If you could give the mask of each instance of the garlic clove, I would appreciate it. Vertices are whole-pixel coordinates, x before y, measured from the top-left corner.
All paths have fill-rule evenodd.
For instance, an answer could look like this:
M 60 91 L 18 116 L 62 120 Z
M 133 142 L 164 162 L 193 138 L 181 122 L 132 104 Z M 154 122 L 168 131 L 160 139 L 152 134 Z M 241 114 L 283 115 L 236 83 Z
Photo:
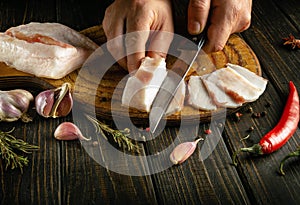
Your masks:
M 21 116 L 22 114 L 21 110 L 16 107 L 12 104 L 7 102 L 4 102 L 0 103 L 0 121 L 3 121 L 10 122 L 18 120 Z
M 61 102 L 60 100 L 58 104 L 57 102 L 57 107 L 54 103 L 54 109 L 52 109 L 53 118 L 54 117 L 56 117 L 65 116 L 69 114 L 73 106 L 73 101 L 72 97 L 70 93 L 70 90 L 69 85 L 65 84 L 66 87 L 61 90 L 62 93 L 61 96 L 65 96 L 61 98 Z
M 16 90 L 4 91 L 0 91 L 0 121 L 5 121 L 10 122 L 15 121 L 21 118 L 23 120 L 22 121 L 26 122 L 31 121 L 31 118 L 25 115 L 29 107 L 31 101 L 34 99 L 31 93 L 25 90 L 19 89 L 14 89 Z M 26 117 L 23 118 L 23 116 L 26 116 Z
M 53 90 L 47 90 L 38 94 L 35 99 L 35 104 L 36 110 L 40 115 L 45 117 L 49 117 L 49 115 L 53 106 L 54 102 L 54 94 Z
M 26 112 L 27 111 L 31 101 L 35 100 L 34 99 L 33 95 L 28 91 L 20 89 L 17 89 L 13 90 L 7 91 L 8 96 L 10 103 L 11 103 L 20 109 L 22 113 Z
M 70 92 L 70 84 L 65 82 L 62 86 L 55 89 L 52 89 L 44 91 L 38 94 L 35 99 L 35 103 L 36 109 L 38 113 L 39 114 L 44 117 L 54 117 L 52 118 L 67 116 L 70 112 L 73 106 L 73 101 L 72 96 Z
M 170 155 L 170 159 L 173 164 L 180 164 L 182 163 L 191 156 L 194 152 L 197 146 L 197 143 L 202 139 L 197 139 L 196 141 L 192 142 L 185 142 L 178 145 L 177 145 L 171 153 Z
M 54 133 L 54 137 L 59 140 L 76 140 L 76 139 L 88 141 L 92 139 L 89 139 L 83 136 L 79 128 L 74 124 L 70 122 L 63 122 L 57 127 Z

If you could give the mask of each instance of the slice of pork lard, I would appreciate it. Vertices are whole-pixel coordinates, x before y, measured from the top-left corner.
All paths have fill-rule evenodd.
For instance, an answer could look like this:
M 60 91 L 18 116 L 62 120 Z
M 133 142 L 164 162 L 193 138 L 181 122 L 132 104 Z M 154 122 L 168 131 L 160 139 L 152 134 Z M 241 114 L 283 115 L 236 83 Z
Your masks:
M 198 109 L 205 110 L 216 110 L 217 108 L 216 104 L 214 103 L 207 90 L 206 87 L 203 82 L 201 76 L 191 76 L 188 83 L 188 94 L 189 92 L 188 99 L 188 103 L 192 106 Z
M 184 81 L 182 81 L 179 86 L 174 97 L 170 103 L 168 108 L 166 112 L 166 116 L 173 114 L 182 110 L 184 106 L 184 104 L 186 93 L 186 85 Z
M 209 94 L 209 95 L 212 99 L 212 100 L 217 106 L 222 107 L 232 108 L 236 108 L 242 105 L 241 103 L 238 103 L 230 96 L 223 90 L 214 83 L 209 81 L 206 78 L 209 76 L 203 76 L 202 79 L 203 82 Z
M 209 82 L 214 84 L 221 89 L 233 99 L 236 103 L 241 104 L 245 102 L 251 102 L 257 100 L 264 90 L 256 86 L 249 81 L 243 76 L 241 75 L 237 72 L 229 67 L 227 67 L 218 70 L 210 74 L 206 79 Z
M 263 77 L 257 75 L 244 67 L 243 67 L 239 65 L 227 63 L 227 67 L 231 68 L 247 79 L 248 81 L 256 87 L 260 89 L 261 92 L 260 95 L 263 93 L 266 88 L 268 80 L 263 78 Z

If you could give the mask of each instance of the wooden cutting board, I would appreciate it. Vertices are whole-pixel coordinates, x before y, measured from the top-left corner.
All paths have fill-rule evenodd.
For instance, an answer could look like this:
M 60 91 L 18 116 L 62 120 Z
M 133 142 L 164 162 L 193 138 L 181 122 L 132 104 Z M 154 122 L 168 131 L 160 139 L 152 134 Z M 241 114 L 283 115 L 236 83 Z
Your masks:
M 122 89 L 125 85 L 124 77 L 127 76 L 127 72 L 119 66 L 115 64 L 110 68 L 100 82 L 93 73 L 86 72 L 77 79 L 80 69 L 75 71 L 63 78 L 58 80 L 54 80 L 43 78 L 38 78 L 31 75 L 16 70 L 3 63 L 0 63 L 0 84 L 3 86 L 6 82 L 11 83 L 15 82 L 16 87 L 22 88 L 22 84 L 30 83 L 43 89 L 59 86 L 65 82 L 69 82 L 74 90 L 75 81 L 77 80 L 75 89 L 73 94 L 75 99 L 79 106 L 87 112 L 95 112 L 100 119 L 108 120 L 112 120 L 112 106 L 113 108 L 115 117 L 127 120 L 129 116 L 131 120 L 134 124 L 147 125 L 148 121 L 148 113 L 138 110 L 121 106 L 120 100 L 122 95 Z M 237 35 L 231 35 L 225 47 L 222 51 L 209 54 L 206 58 L 214 64 L 217 69 L 224 67 L 228 63 L 238 64 L 245 67 L 255 73 L 261 76 L 261 68 L 258 60 L 255 54 L 249 46 Z M 187 103 L 182 111 L 169 116 L 167 118 L 169 125 L 177 125 L 184 118 L 186 122 L 192 122 L 200 117 L 201 122 L 206 122 L 210 120 L 212 115 L 217 116 L 223 116 L 224 109 L 221 108 L 212 112 L 199 110 L 187 105 Z M 92 39 L 99 45 L 105 44 L 106 40 L 102 26 L 95 26 L 82 31 L 80 32 Z M 197 75 L 197 66 L 188 75 Z M 229 115 L 237 109 L 227 109 L 226 111 Z M 172 58 L 168 58 L 167 61 L 169 67 L 173 62 Z M 96 91 L 91 91 L 91 87 L 96 87 Z M 111 100 L 114 93 L 113 106 Z M 120 82 L 121 86 L 117 84 Z

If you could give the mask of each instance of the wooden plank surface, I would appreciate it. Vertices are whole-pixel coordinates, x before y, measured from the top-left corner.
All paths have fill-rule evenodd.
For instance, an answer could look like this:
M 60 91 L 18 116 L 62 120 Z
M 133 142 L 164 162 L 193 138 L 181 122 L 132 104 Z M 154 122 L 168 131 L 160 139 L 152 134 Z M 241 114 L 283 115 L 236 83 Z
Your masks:
M 53 120 L 39 118 L 32 123 L 30 128 L 22 123 L 12 124 L 20 128 L 16 134 L 29 138 L 38 143 L 41 148 L 39 152 L 33 154 L 29 159 L 31 162 L 22 175 L 19 171 L 5 171 L 1 165 L 1 176 L 2 186 L 0 194 L 1 204 L 88 204 L 99 203 L 112 204 L 122 204 L 125 200 L 129 203 L 148 204 L 155 204 L 155 198 L 152 183 L 149 177 L 138 177 L 124 176 L 110 171 L 100 166 L 87 154 L 82 146 L 77 142 L 62 142 L 56 141 L 53 137 L 53 132 L 60 122 L 65 121 L 71 121 L 73 117 L 70 117 Z M 10 18 L 16 19 L 22 17 L 16 24 L 12 21 L 3 26 L 4 30 L 11 26 L 32 21 L 59 21 L 78 29 L 84 29 L 89 25 L 84 19 L 80 22 L 77 15 L 71 15 L 74 19 L 64 18 L 70 16 L 67 11 L 70 10 L 70 2 L 60 2 L 56 5 L 53 1 L 48 4 L 36 1 L 28 1 L 20 11 L 15 14 L 9 10 Z M 81 7 L 84 3 L 77 4 L 73 1 L 74 5 L 72 8 L 76 11 L 81 11 Z M 1 122 L 1 127 L 6 126 Z M 91 23 L 95 26 L 95 21 Z M 49 14 L 53 12 L 54 16 Z M 12 6 L 7 8 L 13 8 L 13 4 Z
M 147 172 L 148 166 L 142 162 L 137 154 L 135 160 L 126 160 L 119 162 L 115 155 L 108 151 L 111 149 L 100 142 L 105 138 L 95 134 L 95 130 L 87 120 L 82 120 L 81 123 L 76 123 L 86 135 L 92 138 L 92 142 L 99 142 L 98 146 L 88 142 L 84 144 L 77 142 L 72 143 L 68 142 L 62 142 L 61 153 L 62 168 L 61 172 L 62 180 L 62 202 L 66 202 L 68 204 L 91 204 L 95 203 L 112 204 L 121 204 L 125 201 L 130 204 L 156 204 L 156 199 L 153 185 L 150 176 L 142 176 Z M 145 153 L 141 144 L 140 154 L 141 158 Z M 132 132 L 132 137 L 138 137 L 139 133 Z M 83 193 L 82 196 L 78 197 L 78 193 Z M 131 172 L 132 169 L 136 170 Z
M 288 168 L 289 173 L 288 176 L 283 177 L 278 174 L 278 169 L 280 161 L 283 157 L 296 148 L 300 143 L 299 128 L 292 139 L 281 149 L 271 155 L 265 156 L 255 156 L 248 153 L 241 153 L 238 158 L 238 163 L 237 170 L 239 174 L 250 199 L 253 204 L 280 204 L 278 203 L 284 201 L 290 204 L 297 204 L 299 200 L 299 196 L 294 189 L 300 185 L 297 183 L 290 183 L 294 180 L 299 180 L 299 173 L 297 170 L 298 165 Z M 247 147 L 251 146 L 255 143 L 258 143 L 262 136 L 263 136 L 274 127 L 280 118 L 280 114 L 283 108 L 285 101 L 281 99 L 275 91 L 273 86 L 269 84 L 267 89 L 267 93 L 260 98 L 257 103 L 250 104 L 255 112 L 259 112 L 266 111 L 268 114 L 264 117 L 257 119 L 252 118 L 250 113 L 245 112 L 240 121 L 238 122 L 227 120 L 225 133 L 224 134 L 228 141 L 227 143 L 232 153 L 242 147 Z M 240 140 L 250 133 L 246 131 L 253 125 L 254 129 L 250 134 L 250 138 L 241 142 Z M 267 102 L 271 102 L 272 104 L 270 108 L 266 108 L 265 106 Z
M 150 167 L 157 168 L 160 164 L 164 164 L 169 158 L 170 152 L 165 151 L 166 147 L 174 147 L 173 141 L 178 140 L 176 144 L 194 140 L 198 137 L 203 137 L 205 141 L 200 141 L 197 149 L 190 159 L 181 165 L 177 166 L 173 166 L 160 173 L 153 175 L 153 180 L 156 187 L 157 198 L 160 204 L 215 204 L 248 204 L 250 203 L 247 195 L 234 167 L 231 164 L 231 159 L 221 135 L 221 133 L 224 127 L 219 125 L 216 121 L 211 123 L 213 128 L 209 128 L 209 124 L 196 125 L 194 126 L 183 125 L 180 130 L 176 129 L 167 129 L 153 141 L 146 144 L 149 154 L 158 153 L 158 157 L 150 161 Z M 204 129 L 211 129 L 213 134 L 207 135 L 204 133 Z M 159 153 L 161 149 L 163 152 Z
M 261 137 L 274 127 L 279 120 L 289 92 L 288 83 L 291 79 L 299 90 L 300 85 L 299 76 L 299 52 L 283 46 L 283 42 L 282 38 L 288 36 L 291 32 L 295 35 L 299 35 L 299 14 L 299 8 L 299 1 L 284 2 L 279 1 L 254 2 L 252 25 L 249 30 L 243 33 L 243 36 L 253 49 L 259 58 L 262 68 L 264 77 L 268 78 L 269 82 L 266 92 L 259 100 L 251 105 L 256 112 L 267 111 L 268 115 L 261 119 L 252 119 L 247 113 L 239 123 L 234 123 L 227 121 L 227 128 L 225 134 L 228 139 L 228 145 L 233 151 L 245 146 L 249 146 L 259 141 Z M 284 177 L 278 175 L 278 170 L 279 162 L 288 153 L 296 149 L 300 145 L 299 128 L 294 135 L 283 148 L 269 156 L 258 157 L 254 157 L 248 154 L 244 154 L 239 157 L 239 165 L 236 169 L 240 175 L 249 197 L 253 204 L 278 204 L 282 203 L 293 204 L 298 204 L 300 199 L 295 190 L 299 189 L 299 163 L 293 161 L 289 164 L 292 167 L 288 167 L 289 175 Z M 253 125 L 256 131 L 251 134 L 251 139 L 243 142 L 238 140 L 247 134 L 246 130 Z M 264 107 L 268 101 L 273 105 L 269 108 Z M 273 26 L 275 21 L 279 26 Z
M 290 20 L 290 16 L 288 16 L 280 11 L 285 6 L 278 8 L 274 1 L 263 1 L 253 8 L 253 22 L 251 28 L 243 35 L 250 45 L 255 51 L 259 59 L 264 71 L 271 82 L 280 93 L 281 94 L 285 93 L 285 86 L 291 79 L 298 88 L 300 85 L 300 73 L 298 67 L 299 52 L 292 51 L 289 47 L 282 46 L 283 42 L 282 38 L 286 37 L 290 34 L 299 35 L 299 30 L 294 26 L 298 23 Z M 295 8 L 299 8 L 299 1 L 292 1 L 290 5 L 294 6 Z M 266 9 L 269 5 L 274 9 Z M 279 26 L 273 26 L 275 21 Z M 260 45 L 259 47 L 254 45 Z
M 44 119 L 36 115 L 33 123 L 25 124 L 20 122 L 14 123 L 0 123 L 1 130 L 8 130 L 16 126 L 14 134 L 31 143 L 37 144 L 41 147 L 39 151 L 29 155 L 30 165 L 24 168 L 23 174 L 16 170 L 5 170 L 1 162 L 0 166 L 1 176 L 0 198 L 1 204 L 122 204 L 126 201 L 130 204 L 299 204 L 300 198 L 298 191 L 300 187 L 300 166 L 298 158 L 289 160 L 285 166 L 286 176 L 279 176 L 277 172 L 280 160 L 288 153 L 296 149 L 300 144 L 300 132 L 298 128 L 292 139 L 281 149 L 271 155 L 259 157 L 244 153 L 238 157 L 239 165 L 235 167 L 231 165 L 231 154 L 241 147 L 249 146 L 256 142 L 278 122 L 288 94 L 288 81 L 293 80 L 299 91 L 300 86 L 299 75 L 299 67 L 300 61 L 299 50 L 294 51 L 282 46 L 282 37 L 286 37 L 291 33 L 299 37 L 300 33 L 299 23 L 300 19 L 298 0 L 283 1 L 277 0 L 253 1 L 252 25 L 242 36 L 254 51 L 260 62 L 263 72 L 263 76 L 269 80 L 267 90 L 259 100 L 250 104 L 254 111 L 261 111 L 266 110 L 268 114 L 264 118 L 252 119 L 249 113 L 244 113 L 239 123 L 227 117 L 224 131 L 220 128 L 213 130 L 214 137 L 222 135 L 217 145 L 209 157 L 202 161 L 199 154 L 203 147 L 205 142 L 200 142 L 193 156 L 180 166 L 173 166 L 160 172 L 146 176 L 128 176 L 110 170 L 97 163 L 86 151 L 80 142 L 59 142 L 53 139 L 52 135 L 56 127 L 61 121 L 73 121 L 72 115 L 65 118 L 57 119 Z M 0 2 L 0 30 L 4 31 L 9 27 L 32 21 L 58 21 L 79 30 L 100 24 L 104 14 L 104 7 L 108 6 L 108 1 L 91 0 L 87 1 L 64 0 L 52 1 L 47 3 L 34 0 L 16 1 L 5 0 Z M 158 169 L 168 161 L 169 152 L 162 152 L 176 140 L 181 142 L 194 139 L 198 136 L 205 136 L 202 131 L 208 128 L 209 123 L 184 126 L 180 133 L 178 127 L 168 127 L 156 138 L 150 141 L 138 141 L 142 149 L 140 155 L 155 155 L 144 164 L 138 159 L 133 162 L 141 171 Z M 255 129 L 248 140 L 240 141 L 241 138 L 248 134 L 247 130 L 252 125 Z M 138 138 L 152 136 L 148 133 L 134 132 L 133 137 Z M 105 156 L 109 163 L 113 163 L 113 157 Z M 184 7 L 180 7 L 179 15 L 185 13 Z M 132 162 L 126 161 L 122 167 L 126 168 Z M 269 109 L 265 106 L 267 102 L 271 102 Z M 93 130 L 83 129 L 93 135 Z M 105 149 L 100 146 L 100 151 L 105 154 Z M 214 147 L 210 143 L 208 148 Z

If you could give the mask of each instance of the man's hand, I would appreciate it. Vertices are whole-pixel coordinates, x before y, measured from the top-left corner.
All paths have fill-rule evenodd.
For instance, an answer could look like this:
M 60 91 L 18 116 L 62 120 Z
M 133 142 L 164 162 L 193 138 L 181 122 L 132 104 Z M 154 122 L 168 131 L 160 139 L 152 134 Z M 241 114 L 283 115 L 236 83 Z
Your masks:
M 151 50 L 147 54 L 148 56 L 153 57 L 159 56 L 164 57 L 166 56 L 168 49 L 172 40 L 172 34 L 174 30 L 172 14 L 171 1 L 169 0 L 116 0 L 106 10 L 103 22 L 103 27 L 108 41 L 107 46 L 109 51 L 122 67 L 127 68 L 130 73 L 139 67 L 141 60 L 146 56 L 145 49 Z M 162 31 L 166 32 L 155 32 L 152 36 L 149 30 Z M 125 40 L 120 36 L 126 33 L 127 34 Z M 148 48 L 145 47 L 148 42 Z M 167 36 L 164 34 L 168 32 Z
M 188 29 L 191 34 L 200 34 L 208 23 L 208 28 L 207 33 L 208 37 L 208 41 L 204 49 L 209 52 L 214 51 L 218 51 L 223 49 L 231 33 L 241 32 L 247 29 L 250 25 L 251 18 L 251 14 L 252 0 L 190 0 L 189 4 L 188 13 Z

